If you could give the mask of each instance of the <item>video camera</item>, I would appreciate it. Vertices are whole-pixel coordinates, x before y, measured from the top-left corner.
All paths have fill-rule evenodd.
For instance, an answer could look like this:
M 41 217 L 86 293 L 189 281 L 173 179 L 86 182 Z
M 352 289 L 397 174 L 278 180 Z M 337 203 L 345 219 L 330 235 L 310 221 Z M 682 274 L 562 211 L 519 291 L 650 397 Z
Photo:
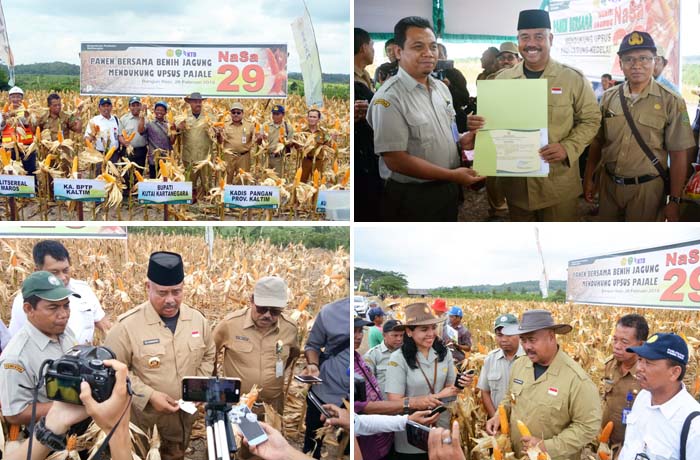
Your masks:
M 431 76 L 441 81 L 445 79 L 445 70 L 452 69 L 454 68 L 454 60 L 438 60 L 436 64 L 435 69 L 431 72 Z
M 48 360 L 44 363 L 48 365 L 44 378 L 47 396 L 51 400 L 83 405 L 79 397 L 81 391 L 80 385 L 83 380 L 91 386 L 92 396 L 97 402 L 102 402 L 108 399 L 111 395 L 116 382 L 115 371 L 111 368 L 104 365 L 104 360 L 117 358 L 109 348 L 99 346 L 83 345 L 77 345 L 60 358 L 55 360 Z

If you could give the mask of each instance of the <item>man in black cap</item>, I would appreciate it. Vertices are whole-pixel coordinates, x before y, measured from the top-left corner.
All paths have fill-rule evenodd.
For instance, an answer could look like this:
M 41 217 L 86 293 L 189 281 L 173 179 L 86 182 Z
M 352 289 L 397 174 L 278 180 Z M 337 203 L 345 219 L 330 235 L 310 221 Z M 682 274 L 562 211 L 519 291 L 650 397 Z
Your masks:
M 405 328 L 400 320 L 390 319 L 383 324 L 383 341 L 378 345 L 371 348 L 365 353 L 363 357 L 369 368 L 376 377 L 385 399 L 386 399 L 385 384 L 386 371 L 391 354 L 402 346 Z
M 154 424 L 158 426 L 161 442 L 160 452 L 164 460 L 183 459 L 188 444 L 194 417 L 181 410 L 178 401 L 182 398 L 181 381 L 184 376 L 211 376 L 214 368 L 215 346 L 209 323 L 200 312 L 182 303 L 184 295 L 184 269 L 181 255 L 169 252 L 155 252 L 150 256 L 146 285 L 148 301 L 118 317 L 118 322 L 106 337 L 105 345 L 114 351 L 118 359 L 129 367 L 132 384 L 135 393 L 131 420 L 145 430 L 151 430 Z
M 689 351 L 686 342 L 678 335 L 671 333 L 656 333 L 640 346 L 627 348 L 627 352 L 635 353 L 640 357 L 637 366 L 637 378 L 642 389 L 639 393 L 630 412 L 627 416 L 627 424 L 623 447 L 618 460 L 651 459 L 684 459 L 680 454 L 681 446 L 685 446 L 685 459 L 700 459 L 700 417 L 693 418 L 693 413 L 700 416 L 700 405 L 687 390 L 682 382 L 688 362 Z M 685 423 L 690 423 L 686 439 L 682 439 L 681 433 Z
M 531 448 L 537 448 L 558 460 L 580 460 L 582 448 L 594 439 L 600 428 L 601 414 L 600 398 L 596 386 L 580 365 L 559 348 L 555 334 L 568 334 L 573 328 L 567 324 L 555 324 L 550 312 L 545 310 L 531 310 L 523 313 L 521 323 L 503 326 L 502 333 L 508 336 L 519 335 L 522 346 L 529 359 L 520 358 L 513 362 L 507 396 L 502 402 L 510 417 L 510 428 L 514 451 L 518 455 Z M 486 429 L 489 434 L 494 434 L 500 427 L 499 414 L 495 415 L 487 421 Z M 530 430 L 532 436 L 522 436 L 516 424 L 521 420 Z
M 541 158 L 549 164 L 549 176 L 541 178 L 505 177 L 499 179 L 507 200 L 511 221 L 578 221 L 577 201 L 582 192 L 578 161 L 583 151 L 593 138 L 600 125 L 600 114 L 591 84 L 579 70 L 556 61 L 549 56 L 553 38 L 549 14 L 542 10 L 525 10 L 520 12 L 518 27 L 518 48 L 524 60 L 512 68 L 502 70 L 495 79 L 546 79 L 548 103 L 548 144 L 539 150 Z M 469 121 L 470 130 L 483 127 L 484 121 L 483 117 L 473 116 Z
M 594 172 L 600 170 L 600 202 L 599 219 L 605 221 L 679 221 L 681 196 L 690 167 L 687 150 L 696 147 L 685 102 L 681 96 L 653 79 L 656 47 L 652 37 L 644 32 L 634 31 L 623 38 L 618 53 L 621 67 L 627 81 L 622 85 L 615 86 L 603 95 L 600 108 L 603 116 L 603 122 L 591 147 L 584 177 L 584 191 L 586 200 L 593 202 L 595 191 Z M 623 99 L 630 115 L 628 121 L 622 104 Z M 641 139 L 641 145 L 635 134 L 635 128 Z M 602 160 L 603 168 L 597 168 Z
M 285 120 L 285 106 L 277 104 L 272 107 L 272 121 L 266 122 L 263 126 L 263 131 L 256 136 L 256 139 L 260 144 L 264 139 L 269 141 L 268 147 L 269 159 L 268 167 L 274 170 L 281 177 L 284 173 L 284 160 L 285 156 L 288 152 L 288 146 L 291 142 L 294 134 L 294 129 L 292 125 Z

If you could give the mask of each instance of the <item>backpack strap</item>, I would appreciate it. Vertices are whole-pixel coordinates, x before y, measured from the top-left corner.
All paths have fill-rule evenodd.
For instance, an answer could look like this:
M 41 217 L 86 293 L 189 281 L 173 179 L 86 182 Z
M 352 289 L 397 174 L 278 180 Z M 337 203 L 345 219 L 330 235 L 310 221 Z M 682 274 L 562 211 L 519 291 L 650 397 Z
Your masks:
M 691 423 L 694 418 L 700 415 L 700 411 L 694 411 L 688 415 L 684 422 L 681 433 L 680 448 L 680 460 L 686 460 L 686 445 Z

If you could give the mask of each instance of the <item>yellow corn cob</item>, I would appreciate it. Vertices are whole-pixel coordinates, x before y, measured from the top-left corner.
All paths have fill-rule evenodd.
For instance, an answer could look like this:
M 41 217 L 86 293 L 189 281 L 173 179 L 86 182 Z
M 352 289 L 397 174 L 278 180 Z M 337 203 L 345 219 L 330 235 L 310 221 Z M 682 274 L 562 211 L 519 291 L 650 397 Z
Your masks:
M 60 144 L 62 144 L 64 141 L 64 137 L 62 131 L 63 130 L 58 130 L 57 135 L 57 139 Z
M 598 451 L 597 453 L 600 459 L 603 460 L 609 460 L 610 456 L 608 452 L 604 451 Z
M 314 170 L 313 177 L 313 185 L 316 189 L 317 188 L 319 187 L 320 179 L 320 174 L 318 170 Z
M 139 171 L 135 170 L 134 169 L 134 174 L 137 179 L 138 182 L 143 182 L 144 180 L 143 176 L 141 175 Z
M 601 432 L 599 436 L 599 442 L 603 443 L 607 443 L 609 440 L 611 433 L 613 429 L 613 421 L 609 421 L 605 426 Z
M 297 170 L 294 177 L 294 184 L 293 184 L 295 188 L 299 185 L 301 178 L 302 173 L 302 169 L 301 167 L 297 169 Z
M 89 139 L 85 139 L 85 144 L 88 149 L 94 150 L 94 146 L 90 140 Z
M 9 107 L 10 109 L 9 103 L 6 103 L 3 108 L 3 112 L 5 113 L 9 112 Z
M 104 173 L 99 176 L 98 175 L 98 179 L 102 178 L 101 179 L 109 183 L 115 183 L 116 181 L 116 179 L 108 173 Z
M 346 171 L 342 180 L 341 183 L 342 186 L 347 186 L 348 182 L 349 183 L 350 175 L 350 171 L 349 167 Z
M 219 182 L 219 187 L 222 191 L 224 189 L 225 185 L 225 181 L 222 177 Z
M 540 451 L 537 456 L 537 460 L 549 460 L 549 456 L 545 453 Z
M 10 153 L 5 150 L 4 148 L 0 148 L 0 156 L 3 166 L 5 167 L 9 165 L 11 161 L 11 157 Z
M 168 171 L 167 166 L 163 160 L 159 160 L 159 167 L 161 174 L 163 178 L 167 178 L 168 176 Z
M 73 159 L 72 164 L 72 168 L 71 170 L 72 174 L 76 174 L 78 171 L 79 160 L 77 154 Z
M 51 162 L 56 158 L 56 155 L 52 154 L 48 154 L 44 161 L 44 166 L 46 167 L 50 167 Z
M 493 459 L 496 460 L 503 460 L 503 454 L 494 437 L 492 442 L 493 446 Z
M 66 451 L 71 451 L 76 449 L 77 441 L 77 435 L 74 434 L 67 437 L 66 442 Z
M 245 172 L 245 170 L 241 168 L 240 167 L 238 171 L 240 175 L 241 174 L 244 174 Z
M 39 127 L 37 127 L 35 137 L 38 141 L 41 141 L 41 128 Z
M 337 160 L 334 160 L 333 167 L 333 172 L 336 176 L 338 173 L 338 164 Z
M 335 130 L 340 130 L 341 126 L 340 125 L 340 121 L 337 117 L 336 119 L 333 128 Z
M 105 155 L 104 160 L 105 162 L 109 161 L 111 157 L 112 157 L 116 150 L 116 146 L 112 146 Z
M 22 104 L 25 109 L 29 108 L 28 107 L 28 105 L 26 101 L 22 101 Z
M 321 185 L 325 185 L 327 181 L 325 176 L 324 175 L 321 179 Z
M 307 297 L 305 297 L 302 301 L 297 308 L 297 310 L 302 311 L 304 311 L 308 305 L 309 303 L 309 298 Z
M 507 415 L 503 404 L 498 405 L 498 412 L 500 423 L 500 429 L 502 434 L 508 435 L 509 433 L 509 423 Z
M 531 436 L 531 434 L 525 423 L 520 420 L 517 420 L 517 426 L 521 436 Z
M 246 405 L 250 408 L 248 409 L 252 409 L 253 406 L 257 399 L 259 391 L 257 387 L 258 386 L 254 386 L 248 394 L 247 400 L 246 401 Z

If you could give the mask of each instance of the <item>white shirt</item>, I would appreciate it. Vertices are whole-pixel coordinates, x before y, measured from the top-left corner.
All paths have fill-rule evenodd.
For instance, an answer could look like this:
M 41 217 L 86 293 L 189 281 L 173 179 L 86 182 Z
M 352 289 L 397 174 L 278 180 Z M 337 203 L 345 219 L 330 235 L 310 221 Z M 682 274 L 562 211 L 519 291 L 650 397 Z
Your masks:
M 113 115 L 108 119 L 100 114 L 91 119 L 86 128 L 85 137 L 88 137 L 91 133 L 91 129 L 90 124 L 98 125 L 100 129 L 99 133 L 92 133 L 96 136 L 95 147 L 98 151 L 105 153 L 110 147 L 115 146 L 119 148 L 118 136 L 120 135 L 120 126 L 117 118 Z M 108 143 L 109 147 L 105 147 Z
M 77 339 L 79 344 L 90 344 L 93 342 L 95 323 L 101 320 L 105 317 L 105 313 L 98 299 L 90 287 L 86 282 L 79 280 L 71 279 L 67 287 L 82 297 L 80 298 L 70 296 L 70 309 L 71 313 L 67 325 L 71 330 Z M 27 321 L 23 306 L 24 300 L 20 291 L 13 301 L 11 317 L 9 327 L 9 332 L 12 337 L 20 330 Z
M 680 435 L 683 424 L 686 418 L 691 412 L 700 411 L 700 405 L 684 388 L 668 401 L 660 405 L 652 406 L 651 401 L 651 393 L 646 390 L 640 391 L 627 418 L 627 425 L 624 443 L 618 460 L 634 460 L 636 455 L 644 452 L 650 460 L 678 460 L 680 456 Z M 700 459 L 700 415 L 692 421 L 686 446 L 686 460 L 692 460 Z
M 354 414 L 354 432 L 355 436 L 368 436 L 381 433 L 396 432 L 400 432 L 405 431 L 408 415 L 378 415 L 376 414 L 364 415 Z

